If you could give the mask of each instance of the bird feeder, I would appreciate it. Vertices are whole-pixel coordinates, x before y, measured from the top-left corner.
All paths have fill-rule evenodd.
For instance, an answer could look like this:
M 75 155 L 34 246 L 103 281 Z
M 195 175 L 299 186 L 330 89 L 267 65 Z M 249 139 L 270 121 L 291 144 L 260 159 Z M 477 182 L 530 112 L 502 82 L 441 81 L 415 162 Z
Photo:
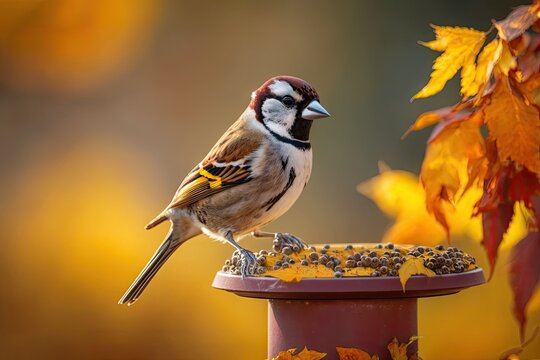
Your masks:
M 398 277 L 305 278 L 298 282 L 287 282 L 271 277 L 243 277 L 218 271 L 213 283 L 214 288 L 228 291 L 240 296 L 268 300 L 268 359 L 272 359 L 280 352 L 291 348 L 302 349 L 306 347 L 327 354 L 325 360 L 339 359 L 335 347 L 359 348 L 371 354 L 378 354 L 381 360 L 391 359 L 386 346 L 395 337 L 401 342 L 407 342 L 410 337 L 419 335 L 417 322 L 417 299 L 423 297 L 440 296 L 454 294 L 462 290 L 485 282 L 482 269 L 478 268 L 470 271 L 428 277 L 424 276 L 413 276 L 407 281 L 405 292 Z M 407 347 L 409 354 L 417 353 L 418 349 L 416 342 Z

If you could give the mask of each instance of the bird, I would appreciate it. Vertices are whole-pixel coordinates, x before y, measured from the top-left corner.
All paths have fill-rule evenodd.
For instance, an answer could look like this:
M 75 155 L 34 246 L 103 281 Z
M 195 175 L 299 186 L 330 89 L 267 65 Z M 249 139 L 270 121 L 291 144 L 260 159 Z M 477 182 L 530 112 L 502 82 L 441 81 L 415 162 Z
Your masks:
M 138 299 L 149 283 L 170 256 L 186 241 L 202 233 L 210 237 L 230 244 L 235 248 L 241 259 L 241 274 L 243 278 L 253 275 L 257 265 L 255 255 L 238 244 L 238 240 L 250 234 L 255 237 L 271 237 L 283 244 L 303 248 L 308 246 L 303 240 L 289 233 L 281 232 L 276 233 L 264 232 L 261 228 L 284 214 L 298 198 L 309 180 L 312 167 L 312 150 L 309 136 L 313 121 L 331 116 L 320 103 L 318 94 L 308 82 L 294 76 L 277 76 L 268 80 L 252 93 L 248 107 L 221 137 L 207 155 L 183 180 L 169 205 L 156 217 L 145 226 L 149 230 L 168 220 L 170 224 L 169 231 L 162 243 L 132 284 L 121 298 L 118 303 L 131 305 Z

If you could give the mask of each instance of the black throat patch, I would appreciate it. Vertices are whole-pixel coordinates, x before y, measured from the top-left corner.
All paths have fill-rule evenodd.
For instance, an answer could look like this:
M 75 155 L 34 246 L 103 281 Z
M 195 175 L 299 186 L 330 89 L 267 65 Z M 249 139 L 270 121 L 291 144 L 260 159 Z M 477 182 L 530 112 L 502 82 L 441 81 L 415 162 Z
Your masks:
M 301 118 L 301 110 L 299 110 L 299 113 L 296 118 L 289 132 L 293 138 L 298 140 L 305 141 L 309 140 L 310 131 L 313 121 Z

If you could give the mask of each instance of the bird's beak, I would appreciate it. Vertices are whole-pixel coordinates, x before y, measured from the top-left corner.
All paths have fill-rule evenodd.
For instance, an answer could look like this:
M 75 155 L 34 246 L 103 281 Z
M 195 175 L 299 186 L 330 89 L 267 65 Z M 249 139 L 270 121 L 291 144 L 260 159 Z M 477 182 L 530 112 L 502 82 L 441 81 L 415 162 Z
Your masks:
M 308 120 L 312 120 L 329 117 L 330 115 L 319 102 L 318 100 L 313 100 L 302 112 L 301 117 L 304 119 Z

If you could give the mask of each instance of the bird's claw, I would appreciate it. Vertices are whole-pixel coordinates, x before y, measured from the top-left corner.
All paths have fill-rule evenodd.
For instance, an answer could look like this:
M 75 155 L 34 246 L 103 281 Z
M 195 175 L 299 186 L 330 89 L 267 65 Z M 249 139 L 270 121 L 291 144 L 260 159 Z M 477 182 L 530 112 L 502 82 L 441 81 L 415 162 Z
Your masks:
M 245 249 L 241 249 L 243 250 L 240 250 L 240 255 L 241 265 L 240 270 L 242 277 L 243 278 L 247 276 L 254 275 L 256 271 L 257 265 L 257 259 L 255 255 L 251 252 Z
M 298 252 L 305 248 L 308 248 L 308 245 L 301 239 L 289 233 L 276 233 L 274 239 L 274 247 L 278 247 L 282 249 L 287 246 L 291 248 L 294 252 Z

